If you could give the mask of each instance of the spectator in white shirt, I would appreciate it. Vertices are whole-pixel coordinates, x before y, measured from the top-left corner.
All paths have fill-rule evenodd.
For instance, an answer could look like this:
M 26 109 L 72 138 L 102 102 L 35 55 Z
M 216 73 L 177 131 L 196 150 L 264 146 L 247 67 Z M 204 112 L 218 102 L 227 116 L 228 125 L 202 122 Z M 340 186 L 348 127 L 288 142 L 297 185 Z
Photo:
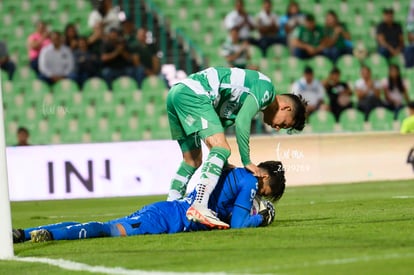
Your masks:
M 368 119 L 369 114 L 374 108 L 378 107 L 382 107 L 385 105 L 381 100 L 382 84 L 378 81 L 372 79 L 371 72 L 370 68 L 362 64 L 360 71 L 362 77 L 355 82 L 355 91 L 358 98 L 358 109 L 365 113 L 365 119 Z
M 70 48 L 64 45 L 62 39 L 61 33 L 54 31 L 51 35 L 51 39 L 52 43 L 42 49 L 39 56 L 39 64 L 40 78 L 44 80 L 49 84 L 53 84 L 61 79 L 68 77 L 74 68 L 74 59 Z
M 304 70 L 303 77 L 295 82 L 292 86 L 292 93 L 297 95 L 301 95 L 308 102 L 307 111 L 308 116 L 313 112 L 319 109 L 324 109 L 325 111 L 329 107 L 324 103 L 325 94 L 325 90 L 323 86 L 320 81 L 314 78 L 313 69 L 307 65 Z
M 251 32 L 255 29 L 253 17 L 246 12 L 244 8 L 244 4 L 243 0 L 235 0 L 235 9 L 226 15 L 224 22 L 225 28 L 229 31 L 235 28 L 239 31 L 239 37 L 241 41 L 247 40 L 254 45 L 257 41 L 251 36 Z
M 282 44 L 286 44 L 286 39 L 280 35 L 279 30 L 279 19 L 277 15 L 272 12 L 272 4 L 271 0 L 263 0 L 263 7 L 261 11 L 257 14 L 256 27 L 260 34 L 260 37 L 258 41 L 258 45 L 261 49 L 264 56 L 266 56 L 266 51 L 268 47 L 274 44 L 278 43 Z
M 120 10 L 118 6 L 113 7 L 112 0 L 100 0 L 97 7 L 89 15 L 88 21 L 88 25 L 92 30 L 97 24 L 102 23 L 104 28 L 104 33 L 109 33 L 111 29 L 115 29 L 120 30 L 121 24 L 119 17 Z

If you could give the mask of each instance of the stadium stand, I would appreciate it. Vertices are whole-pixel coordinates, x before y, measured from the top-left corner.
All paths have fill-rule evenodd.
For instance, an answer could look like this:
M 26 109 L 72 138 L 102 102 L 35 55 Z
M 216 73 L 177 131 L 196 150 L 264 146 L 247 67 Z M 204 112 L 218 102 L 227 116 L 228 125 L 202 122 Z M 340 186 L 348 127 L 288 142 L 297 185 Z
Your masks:
M 13 80 L 9 80 L 3 71 L 1 75 L 7 146 L 15 143 L 15 133 L 18 126 L 26 126 L 31 131 L 32 144 L 120 141 L 148 139 L 169 139 L 169 133 L 165 102 L 168 87 L 161 77 L 151 77 L 144 80 L 140 89 L 132 78 L 122 77 L 114 81 L 112 91 L 108 91 L 106 83 L 100 77 L 87 80 L 82 90 L 71 80 L 62 80 L 51 88 L 39 80 L 29 66 L 27 55 L 26 39 L 33 30 L 34 24 L 40 19 L 46 20 L 52 29 L 62 30 L 67 23 L 74 21 L 81 35 L 89 35 L 91 31 L 87 25 L 87 18 L 92 9 L 92 1 L 84 0 L 65 1 L 51 0 L 23 1 L 1 0 L 0 5 L 1 24 L 0 38 L 7 42 L 11 59 L 16 63 L 17 67 Z M 134 16 L 147 19 L 146 25 L 152 27 L 155 20 L 171 33 L 181 35 L 182 50 L 189 56 L 201 53 L 204 66 L 213 65 L 224 65 L 225 62 L 220 54 L 220 48 L 227 35 L 223 25 L 223 18 L 234 6 L 234 0 L 145 0 L 140 14 Z M 392 7 L 395 12 L 395 19 L 403 24 L 404 29 L 409 2 L 400 0 L 370 0 L 366 1 L 350 0 L 336 1 L 298 0 L 302 11 L 314 14 L 318 23 L 323 24 L 326 12 L 330 9 L 336 10 L 342 20 L 347 26 L 355 45 L 362 44 L 369 54 L 362 60 L 353 55 L 344 55 L 338 60 L 336 66 L 342 71 L 342 78 L 352 86 L 359 75 L 359 67 L 362 62 L 371 67 L 375 78 L 382 79 L 387 76 L 387 60 L 376 53 L 375 26 L 381 19 L 383 7 Z M 317 79 L 324 80 L 334 65 L 328 58 L 318 56 L 308 61 L 300 60 L 290 55 L 289 48 L 284 45 L 276 44 L 268 49 L 266 58 L 262 56 L 258 48 L 251 48 L 252 63 L 259 66 L 260 70 L 271 77 L 279 92 L 289 92 L 292 82 L 301 76 L 305 65 L 312 65 Z M 396 130 L 404 117 L 405 109 L 401 110 L 395 120 L 387 109 L 378 109 L 372 112 L 367 122 L 358 110 L 352 109 L 344 112 L 337 124 L 329 111 L 318 111 L 309 118 L 310 132 L 316 133 Z M 411 99 L 414 99 L 414 69 L 405 69 L 402 57 L 396 57 L 389 61 L 400 65 Z M 262 8 L 256 0 L 245 0 L 246 11 L 255 16 Z M 274 11 L 280 16 L 286 12 L 287 0 L 273 0 Z M 253 130 L 257 133 L 267 133 L 258 119 Z M 133 1 L 120 0 L 112 2 L 128 9 Z M 173 62 L 190 62 L 176 56 Z M 187 73 L 193 72 L 192 67 L 188 64 Z M 163 43 L 160 49 L 167 51 Z

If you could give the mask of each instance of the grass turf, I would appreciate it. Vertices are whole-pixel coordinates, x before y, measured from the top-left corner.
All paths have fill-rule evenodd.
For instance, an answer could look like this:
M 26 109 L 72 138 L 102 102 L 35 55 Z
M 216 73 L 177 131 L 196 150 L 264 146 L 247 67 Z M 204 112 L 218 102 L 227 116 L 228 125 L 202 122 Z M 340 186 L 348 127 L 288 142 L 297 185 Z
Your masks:
M 337 185 L 329 185 L 305 187 L 290 187 L 276 207 L 277 211 L 276 221 L 270 227 L 236 230 L 183 233 L 167 235 L 151 235 L 122 238 L 108 238 L 54 242 L 35 244 L 29 242 L 14 245 L 15 255 L 22 257 L 36 257 L 59 258 L 94 265 L 110 267 L 122 267 L 128 269 L 186 272 L 207 272 L 290 274 L 410 274 L 414 267 L 414 186 L 412 181 L 398 181 Z M 123 216 L 132 212 L 144 205 L 165 198 L 163 197 L 135 197 L 127 198 L 28 202 L 12 202 L 12 218 L 15 229 L 63 221 L 86 221 L 95 220 L 102 221 Z M 82 272 L 67 271 L 42 264 L 0 261 L 0 269 L 8 274 L 43 274 L 47 273 L 60 274 L 81 274 Z

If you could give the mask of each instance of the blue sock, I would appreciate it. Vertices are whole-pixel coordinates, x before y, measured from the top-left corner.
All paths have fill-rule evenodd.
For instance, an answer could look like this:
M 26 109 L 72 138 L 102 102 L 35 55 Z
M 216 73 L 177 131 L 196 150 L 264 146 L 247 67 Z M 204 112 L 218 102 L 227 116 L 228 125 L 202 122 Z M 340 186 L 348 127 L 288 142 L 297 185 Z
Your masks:
M 60 222 L 62 223 L 51 224 L 47 225 L 24 229 L 25 236 L 25 240 L 27 241 L 31 239 L 30 234 L 31 231 L 42 229 L 45 229 L 49 231 L 52 229 L 60 228 L 73 225 L 79 224 L 79 222 Z
M 109 224 L 100 222 L 89 222 L 87 223 L 77 224 L 59 228 L 51 229 L 49 230 L 52 235 L 54 240 L 71 240 L 88 238 L 105 237 L 111 236 L 111 229 Z

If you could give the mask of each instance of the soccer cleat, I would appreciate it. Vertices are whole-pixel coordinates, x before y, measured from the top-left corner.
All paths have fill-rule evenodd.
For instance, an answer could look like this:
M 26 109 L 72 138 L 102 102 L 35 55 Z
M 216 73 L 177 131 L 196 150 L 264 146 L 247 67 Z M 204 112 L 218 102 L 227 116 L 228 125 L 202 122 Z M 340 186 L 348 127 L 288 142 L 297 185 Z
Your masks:
M 217 217 L 214 213 L 214 212 L 207 208 L 199 204 L 195 203 L 187 210 L 186 215 L 187 219 L 191 221 L 200 223 L 205 225 L 210 228 L 223 229 L 229 229 L 230 226 L 226 223 L 223 222 L 219 219 Z
M 20 243 L 25 241 L 25 235 L 24 230 L 20 229 L 12 229 L 13 237 L 13 243 Z
M 31 241 L 35 243 L 44 242 L 53 240 L 51 233 L 47 230 L 45 229 L 41 229 L 39 230 L 35 230 L 31 232 L 30 233 L 31 237 Z

